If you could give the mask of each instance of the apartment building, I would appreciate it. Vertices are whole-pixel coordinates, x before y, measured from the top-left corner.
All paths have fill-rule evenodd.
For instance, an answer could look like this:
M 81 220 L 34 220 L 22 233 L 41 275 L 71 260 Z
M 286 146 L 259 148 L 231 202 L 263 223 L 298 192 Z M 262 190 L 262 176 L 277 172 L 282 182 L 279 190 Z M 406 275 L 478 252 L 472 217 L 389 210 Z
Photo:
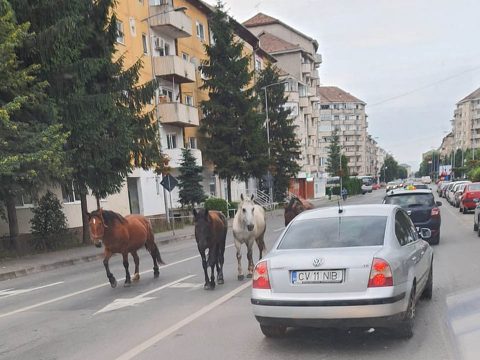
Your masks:
M 378 175 L 382 175 L 380 173 L 385 162 L 385 159 L 387 155 L 387 151 L 382 148 L 377 146 L 376 151 L 377 149 L 377 159 Z
M 445 136 L 442 140 L 439 150 L 441 157 L 444 158 L 450 156 L 454 150 L 454 134 L 455 133 L 451 132 Z
M 249 30 L 259 38 L 261 47 L 276 59 L 277 65 L 281 70 L 281 78 L 287 82 L 285 88 L 288 99 L 287 106 L 292 109 L 292 116 L 297 127 L 297 135 L 301 145 L 301 157 L 300 162 L 301 170 L 296 179 L 292 179 L 291 191 L 306 198 L 311 198 L 319 196 L 320 188 L 317 180 L 320 175 L 320 157 L 318 145 L 319 99 L 317 92 L 319 84 L 319 76 L 318 69 L 322 61 L 321 56 L 317 54 L 318 42 L 310 37 L 291 27 L 287 24 L 273 17 L 259 13 L 243 23 Z
M 336 130 L 339 137 L 342 152 L 347 158 L 350 175 L 375 175 L 375 166 L 374 153 L 373 149 L 376 145 L 373 139 L 369 140 L 367 130 L 368 124 L 365 109 L 366 103 L 347 92 L 335 86 L 323 86 L 319 87 L 320 103 L 319 145 L 320 149 L 320 171 L 325 173 L 328 154 L 328 149 L 333 132 Z
M 460 149 L 464 150 L 469 149 L 476 149 L 480 147 L 480 88 L 479 88 L 461 100 L 456 104 L 456 108 L 454 112 L 454 117 L 452 121 L 452 130 L 454 143 L 453 145 L 454 149 Z
M 365 174 L 375 177 L 377 176 L 380 168 L 378 167 L 377 146 L 377 142 L 371 135 L 367 135 L 366 143 L 365 152 L 366 165 Z

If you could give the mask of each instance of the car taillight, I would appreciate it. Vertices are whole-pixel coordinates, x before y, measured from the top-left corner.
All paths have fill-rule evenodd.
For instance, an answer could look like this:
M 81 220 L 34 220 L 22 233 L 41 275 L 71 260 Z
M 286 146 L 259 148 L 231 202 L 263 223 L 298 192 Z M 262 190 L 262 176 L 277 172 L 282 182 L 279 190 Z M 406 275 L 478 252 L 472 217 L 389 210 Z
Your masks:
M 393 278 L 390 266 L 385 260 L 378 258 L 374 258 L 372 264 L 368 286 L 369 287 L 382 287 L 393 286 Z
M 269 279 L 268 273 L 267 262 L 265 261 L 260 261 L 256 266 L 254 270 L 252 287 L 255 289 L 271 289 Z
M 440 212 L 439 208 L 435 208 L 437 207 L 433 208 L 432 208 L 431 212 L 431 216 L 433 217 L 437 217 L 440 216 Z

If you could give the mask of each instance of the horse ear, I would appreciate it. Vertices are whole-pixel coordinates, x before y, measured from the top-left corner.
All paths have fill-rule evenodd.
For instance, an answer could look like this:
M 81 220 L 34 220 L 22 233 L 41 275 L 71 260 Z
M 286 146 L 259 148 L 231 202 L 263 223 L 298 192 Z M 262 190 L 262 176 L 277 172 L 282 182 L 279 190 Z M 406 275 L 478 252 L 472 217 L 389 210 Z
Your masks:
M 251 199 L 253 202 L 254 196 L 254 194 L 251 195 Z
M 90 220 L 92 216 L 91 217 L 91 213 L 87 212 L 86 213 L 88 220 Z
M 242 192 L 241 197 L 241 201 L 244 201 L 244 197 Z

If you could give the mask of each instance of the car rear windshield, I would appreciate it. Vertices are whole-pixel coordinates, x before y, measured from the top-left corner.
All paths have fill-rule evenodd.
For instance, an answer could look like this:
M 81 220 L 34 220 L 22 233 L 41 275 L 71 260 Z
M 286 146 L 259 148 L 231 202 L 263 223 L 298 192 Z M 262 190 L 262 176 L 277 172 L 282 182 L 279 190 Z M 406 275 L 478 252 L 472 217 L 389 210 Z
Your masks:
M 468 191 L 480 191 L 480 184 L 472 184 L 468 186 Z
M 277 249 L 303 249 L 336 248 L 383 245 L 387 217 L 381 216 L 349 216 L 347 217 L 341 217 L 313 219 L 297 221 L 293 223 L 285 234 Z
M 387 204 L 400 205 L 398 206 L 404 207 L 427 206 L 434 206 L 435 204 L 433 194 L 416 194 L 414 193 L 410 194 L 402 194 L 390 196 L 386 197 L 385 202 Z

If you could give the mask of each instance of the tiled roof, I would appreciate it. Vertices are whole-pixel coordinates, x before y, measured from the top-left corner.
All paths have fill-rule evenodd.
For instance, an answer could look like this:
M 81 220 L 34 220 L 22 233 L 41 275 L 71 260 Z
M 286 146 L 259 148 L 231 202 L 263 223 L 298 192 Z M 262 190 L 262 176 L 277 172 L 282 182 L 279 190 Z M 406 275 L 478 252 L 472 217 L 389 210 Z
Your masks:
M 300 46 L 291 43 L 275 36 L 275 35 L 271 34 L 267 32 L 263 32 L 258 35 L 260 42 L 261 47 L 268 52 L 271 53 L 286 51 L 291 50 L 297 50 L 295 49 L 301 50 Z
M 349 93 L 335 86 L 320 86 L 317 91 L 320 97 L 320 103 L 329 102 L 334 103 L 357 102 L 365 104 L 363 101 L 355 97 Z
M 280 23 L 278 19 L 272 17 L 262 13 L 258 13 L 253 17 L 243 23 L 246 27 L 251 27 L 271 24 Z
M 471 100 L 473 100 L 480 99 L 480 88 L 479 88 L 473 92 L 461 100 L 460 100 L 458 104 Z

